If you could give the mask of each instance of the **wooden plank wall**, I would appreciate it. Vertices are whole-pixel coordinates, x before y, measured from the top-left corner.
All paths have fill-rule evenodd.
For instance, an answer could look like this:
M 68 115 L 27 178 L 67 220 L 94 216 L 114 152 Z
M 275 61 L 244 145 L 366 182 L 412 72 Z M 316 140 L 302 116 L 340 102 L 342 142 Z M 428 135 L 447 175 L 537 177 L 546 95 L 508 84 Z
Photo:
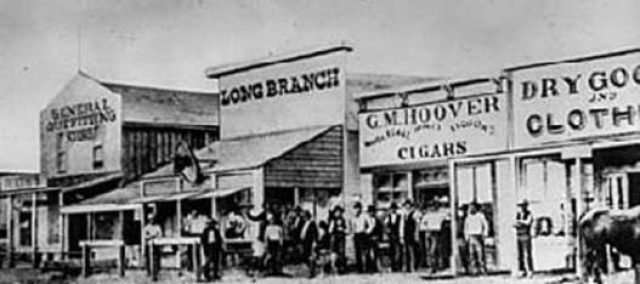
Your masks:
M 295 187 L 306 188 L 342 188 L 343 182 L 343 135 L 342 126 L 335 126 L 320 136 L 299 146 L 299 147 L 268 163 L 265 168 L 265 187 L 287 187 L 291 188 Z
M 182 140 L 186 141 L 194 151 L 204 147 L 214 141 L 218 140 L 218 132 L 217 128 L 198 129 L 173 127 L 160 127 L 137 125 L 126 125 L 123 127 L 122 152 L 122 167 L 126 180 L 131 180 L 144 174 L 152 171 L 172 162 L 175 148 L 177 143 Z

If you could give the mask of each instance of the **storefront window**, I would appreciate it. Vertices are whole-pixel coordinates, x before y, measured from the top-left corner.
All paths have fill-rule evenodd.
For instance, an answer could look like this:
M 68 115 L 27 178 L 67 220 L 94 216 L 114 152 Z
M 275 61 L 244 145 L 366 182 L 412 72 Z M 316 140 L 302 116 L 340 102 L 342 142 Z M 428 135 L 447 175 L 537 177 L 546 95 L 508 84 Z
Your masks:
M 409 185 L 408 182 L 408 173 L 382 173 L 374 175 L 373 184 L 376 200 L 379 207 L 387 207 L 393 202 L 400 204 L 408 198 Z

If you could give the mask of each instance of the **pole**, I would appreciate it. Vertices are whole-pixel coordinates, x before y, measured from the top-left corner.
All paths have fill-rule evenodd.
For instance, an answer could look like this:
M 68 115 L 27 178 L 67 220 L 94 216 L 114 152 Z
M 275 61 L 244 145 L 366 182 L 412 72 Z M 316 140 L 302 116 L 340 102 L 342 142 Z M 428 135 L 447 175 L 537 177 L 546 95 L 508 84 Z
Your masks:
M 577 208 L 576 213 L 578 220 L 584 211 L 584 200 L 582 184 L 582 162 L 580 156 L 575 159 L 574 179 L 575 178 L 574 190 L 577 190 L 577 195 L 576 206 Z M 581 264 L 583 255 L 582 256 L 583 249 L 581 245 L 581 237 L 579 232 L 577 233 L 576 242 L 577 253 L 576 273 L 580 278 L 583 274 L 583 268 Z
M 458 247 L 459 247 L 457 235 L 458 235 L 457 214 L 457 205 L 458 201 L 457 190 L 457 182 L 455 162 L 451 159 L 449 162 L 449 187 L 450 203 L 451 225 L 451 250 L 450 267 L 451 267 L 453 276 L 458 276 L 458 266 L 459 252 Z
M 32 262 L 33 268 L 38 268 L 39 263 L 38 258 L 38 236 L 37 220 L 38 218 L 36 201 L 37 203 L 37 194 L 35 191 L 32 195 L 32 204 L 31 209 L 32 213 L 31 215 L 32 221 L 31 231 L 33 263 Z
M 8 268 L 13 268 L 14 262 L 13 264 L 13 259 L 14 235 L 13 230 L 14 226 L 13 225 L 15 213 L 14 215 L 13 201 L 14 199 L 13 195 L 8 195 L 7 228 L 7 235 L 8 239 L 7 248 L 7 264 Z

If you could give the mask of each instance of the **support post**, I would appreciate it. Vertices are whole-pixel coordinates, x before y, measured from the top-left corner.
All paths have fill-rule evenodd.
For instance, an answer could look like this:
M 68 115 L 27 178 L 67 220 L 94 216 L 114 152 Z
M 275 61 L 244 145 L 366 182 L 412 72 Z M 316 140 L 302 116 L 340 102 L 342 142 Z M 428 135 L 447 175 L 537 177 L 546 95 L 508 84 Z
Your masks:
M 161 262 L 160 264 L 161 257 L 157 257 L 156 254 L 158 254 L 157 249 L 155 245 L 152 240 L 149 245 L 150 268 L 150 269 L 152 281 L 157 281 L 158 279 L 159 268 L 161 267 Z
M 120 277 L 124 277 L 125 271 L 125 254 L 124 233 L 125 228 L 124 223 L 124 212 L 125 211 L 121 210 L 118 213 L 118 217 L 120 225 L 120 234 L 119 239 L 123 242 L 119 245 L 118 250 L 118 270 Z
M 63 197 L 63 193 L 61 189 L 58 195 L 58 204 L 59 208 L 58 212 L 59 216 L 58 215 L 59 225 L 59 230 L 58 235 L 59 233 L 60 249 L 60 260 L 64 260 L 65 258 L 65 241 L 66 243 L 65 228 L 66 224 L 65 223 L 65 218 L 66 214 L 62 214 L 62 209 L 64 205 Z
M 83 243 L 82 245 L 81 243 L 82 251 L 82 274 L 84 278 L 86 278 L 90 275 L 91 271 L 90 262 L 90 258 L 91 250 L 89 245 L 85 243 Z
M 124 277 L 125 275 L 125 245 L 123 241 L 118 247 L 118 273 L 120 277 Z
M 7 228 L 7 235 L 8 239 L 7 246 L 7 268 L 14 268 L 13 257 L 14 237 L 13 226 L 15 213 L 14 215 L 13 200 L 13 195 L 8 195 Z
M 200 247 L 196 241 L 192 245 L 192 262 L 194 266 L 194 273 L 196 278 L 196 282 L 198 282 L 201 280 L 202 268 L 201 270 L 200 251 Z
M 577 192 L 576 205 L 577 208 L 576 213 L 576 217 L 582 216 L 585 208 L 584 203 L 584 194 L 582 186 L 582 161 L 580 157 L 577 157 L 575 160 L 574 178 L 575 182 L 574 184 L 574 188 Z M 583 253 L 584 248 L 580 245 L 581 243 L 581 237 L 578 231 L 576 238 L 577 257 L 576 268 L 576 272 L 579 278 L 583 275 L 583 268 L 581 264 L 582 263 Z
M 521 168 L 520 167 L 520 163 L 516 156 L 509 156 L 509 166 L 511 170 L 510 181 L 509 180 L 510 185 L 513 190 L 515 196 L 514 201 L 515 199 L 517 203 L 518 196 L 520 189 L 520 176 L 521 176 L 520 172 Z M 510 265 L 511 272 L 512 276 L 517 276 L 519 268 L 518 265 L 518 260 L 517 249 L 516 251 L 516 256 Z M 515 231 L 514 234 L 515 236 Z
M 458 230 L 457 209 L 458 205 L 457 186 L 457 181 L 455 166 L 455 161 L 451 160 L 450 159 L 448 168 L 449 172 L 449 185 L 451 223 L 451 240 L 452 252 L 450 260 L 450 266 L 452 270 L 452 274 L 457 277 L 458 273 L 458 265 L 459 253 L 458 246 L 459 248 L 457 234 L 458 236 Z M 410 182 L 410 187 L 412 187 L 412 182 Z M 413 176 L 410 172 L 409 177 Z
M 37 222 L 38 218 L 37 209 L 37 192 L 33 192 L 31 198 L 32 203 L 31 210 L 31 220 L 32 224 L 31 229 L 32 251 L 32 259 L 33 263 L 32 264 L 33 268 L 39 268 L 38 241 L 38 226 Z

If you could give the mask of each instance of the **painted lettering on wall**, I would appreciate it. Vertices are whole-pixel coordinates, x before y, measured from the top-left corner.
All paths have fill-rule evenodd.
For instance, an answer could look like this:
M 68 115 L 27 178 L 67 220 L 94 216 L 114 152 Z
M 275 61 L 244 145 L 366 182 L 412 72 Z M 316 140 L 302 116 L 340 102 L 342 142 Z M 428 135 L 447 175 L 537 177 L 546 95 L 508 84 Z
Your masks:
M 341 83 L 339 78 L 340 68 L 333 67 L 313 72 L 306 73 L 300 75 L 267 80 L 223 89 L 220 92 L 221 104 L 223 107 L 267 98 L 292 94 L 299 94 L 330 89 L 338 87 Z
M 640 94 L 640 65 L 637 60 L 630 64 L 622 62 L 595 62 L 590 65 L 582 63 L 568 72 L 564 69 L 541 71 L 516 83 L 517 89 L 515 111 L 517 117 L 516 131 L 524 132 L 531 139 L 537 139 L 541 142 L 546 142 L 570 136 L 574 138 L 615 133 L 635 129 L 640 123 L 640 104 L 637 99 Z M 523 142 L 527 138 L 518 138 Z M 527 141 L 528 145 L 533 142 Z M 574 71 L 579 68 L 583 70 Z
M 480 95 L 411 107 L 399 108 L 360 114 L 361 163 L 366 166 L 399 163 L 422 160 L 448 158 L 497 150 L 506 149 L 506 114 L 504 96 L 496 94 Z
M 108 103 L 107 98 L 90 102 L 80 103 L 49 109 L 49 120 L 45 122 L 45 131 L 50 132 L 65 132 L 68 141 L 82 141 L 95 139 L 97 130 L 101 125 L 114 122 L 117 118 L 116 111 Z

